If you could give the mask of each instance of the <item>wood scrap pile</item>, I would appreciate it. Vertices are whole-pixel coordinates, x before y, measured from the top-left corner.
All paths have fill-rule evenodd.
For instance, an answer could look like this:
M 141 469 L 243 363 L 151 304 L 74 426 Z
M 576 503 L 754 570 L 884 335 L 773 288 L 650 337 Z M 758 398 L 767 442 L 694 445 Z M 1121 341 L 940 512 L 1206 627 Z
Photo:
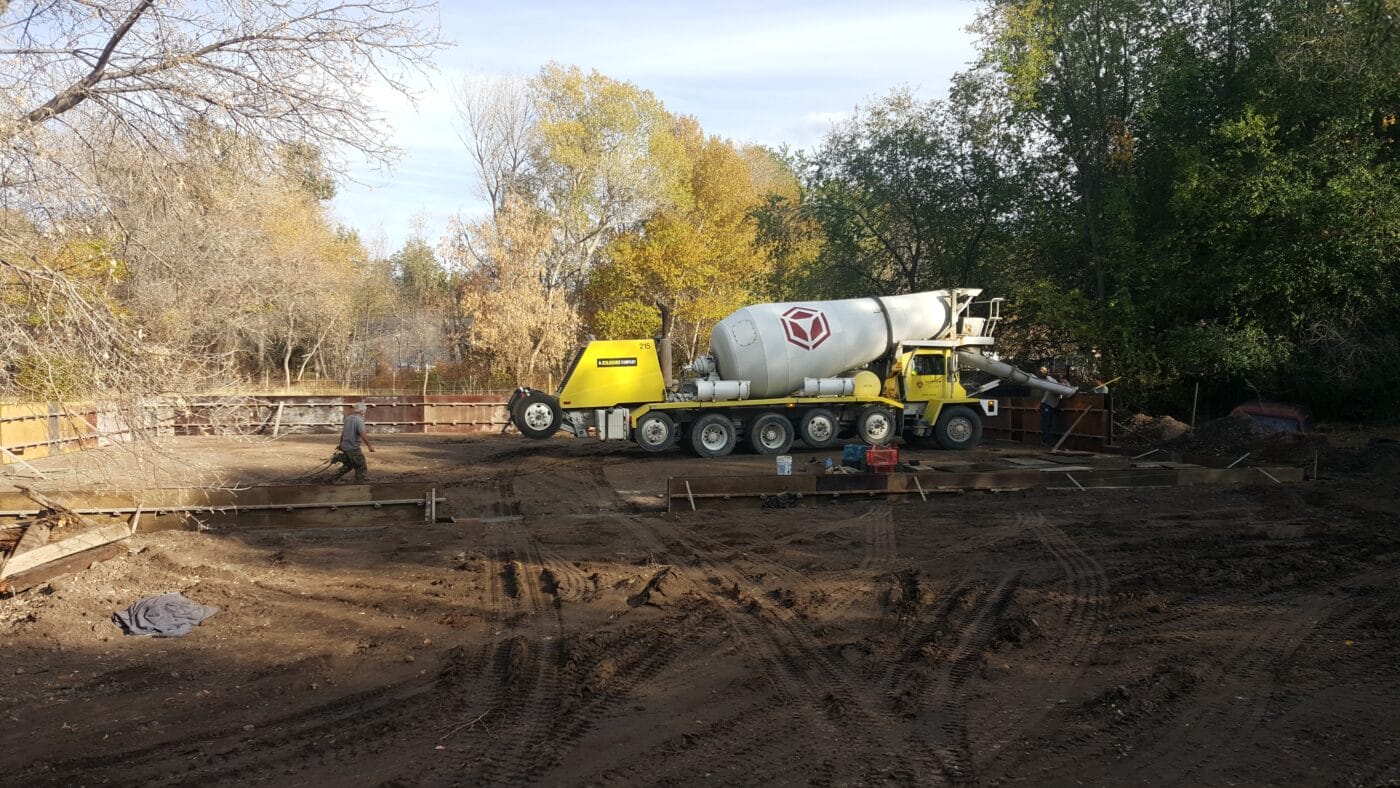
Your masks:
M 19 534 L 0 560 L 0 593 L 14 593 L 34 587 L 61 575 L 86 568 L 93 564 L 125 553 L 125 547 L 117 543 L 135 533 L 140 517 L 139 511 L 132 516 L 129 522 L 101 525 L 36 491 L 25 488 L 19 489 L 42 508 L 37 516 L 21 520 L 6 531 Z

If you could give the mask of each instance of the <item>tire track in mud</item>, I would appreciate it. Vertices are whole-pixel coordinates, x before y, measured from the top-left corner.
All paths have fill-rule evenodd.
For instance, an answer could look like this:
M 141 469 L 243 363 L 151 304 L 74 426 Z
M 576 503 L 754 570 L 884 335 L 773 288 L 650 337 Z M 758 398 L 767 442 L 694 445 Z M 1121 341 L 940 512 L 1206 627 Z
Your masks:
M 711 723 L 667 737 L 647 752 L 631 757 L 629 766 L 609 766 L 580 784 L 660 785 L 697 782 L 697 776 L 732 771 L 737 776 L 720 784 L 781 784 L 811 765 L 810 725 L 795 717 L 785 705 L 771 702 L 764 705 L 750 705 Z
M 757 601 L 764 596 L 764 577 L 757 577 L 728 556 L 734 549 L 696 531 L 656 522 L 657 538 L 671 554 L 689 556 L 718 581 L 717 586 L 742 606 L 738 611 L 728 610 L 730 622 L 742 637 L 740 644 L 762 662 L 766 678 L 771 682 L 780 701 L 795 709 L 801 707 L 810 727 L 819 730 L 834 749 L 859 745 L 841 765 L 865 767 L 878 759 L 891 759 L 895 764 L 888 773 L 909 781 L 918 781 L 932 773 L 948 773 L 934 751 L 926 749 L 903 750 L 897 743 L 907 738 L 908 723 L 884 702 L 880 694 L 867 686 L 855 668 L 829 652 L 799 617 L 781 604 L 767 604 Z M 776 575 L 804 577 L 798 572 L 763 558 L 745 556 L 749 560 Z M 833 773 L 832 780 L 867 779 L 868 773 L 847 774 Z M 753 766 L 772 766 L 769 762 Z M 762 752 L 755 754 L 763 762 Z
M 260 734 L 251 734 L 239 723 L 202 731 L 182 730 L 178 739 L 97 757 L 81 757 L 52 764 L 30 783 L 72 784 L 90 779 L 93 772 L 120 762 L 123 779 L 159 786 L 202 786 L 221 783 L 244 784 L 257 780 L 283 778 L 290 767 L 322 769 L 349 765 L 400 739 L 419 725 L 441 716 L 482 690 L 492 648 L 488 644 L 473 661 L 464 647 L 450 648 L 436 672 L 345 695 L 331 701 L 259 721 Z M 499 595 L 490 593 L 485 617 L 498 618 Z M 182 773 L 171 773 L 171 757 L 189 759 L 191 767 Z
M 556 605 L 562 605 L 564 600 L 588 600 L 598 591 L 595 583 L 580 569 L 558 552 L 541 544 L 535 540 L 536 552 L 541 562 L 540 580 L 545 589 L 554 599 Z
M 1176 776 L 1182 769 L 1181 762 L 1197 758 L 1196 765 L 1214 756 L 1202 753 L 1202 746 L 1207 750 L 1225 744 L 1215 739 L 1226 732 L 1200 732 L 1199 725 L 1211 715 L 1210 705 L 1228 698 L 1223 695 L 1214 699 L 1199 697 L 1204 688 L 1220 685 L 1229 672 L 1219 667 L 1203 672 L 1199 669 L 1187 671 L 1184 666 L 1207 664 L 1203 659 L 1183 659 L 1178 665 L 1158 664 L 1154 671 L 1129 685 L 1153 701 L 1146 714 L 1134 713 L 1089 725 L 1065 738 L 1043 742 L 1042 753 L 1024 752 L 1021 759 L 1034 756 L 1039 779 L 1051 779 L 1086 763 L 1100 762 L 1112 750 L 1115 759 L 1148 757 L 1148 762 L 1131 766 L 1134 773 Z M 1190 616 L 1172 616 L 1162 623 L 1169 626 L 1185 618 L 1195 618 L 1198 625 L 1174 638 L 1142 638 L 1136 645 L 1172 640 L 1197 641 L 1200 633 L 1237 626 L 1240 613 L 1227 611 L 1227 607 L 1261 606 L 1263 598 L 1256 597 L 1228 605 L 1218 601 Z M 1227 662 L 1253 643 L 1280 639 L 1255 630 L 1243 644 L 1216 658 Z M 1166 699 L 1155 699 L 1151 693 L 1165 687 Z M 1003 771 L 1010 771 L 1020 760 L 999 764 Z M 1099 701 L 1094 699 L 1074 713 L 1082 714 Z M 1204 736 L 1201 746 L 1186 742 Z M 1056 753 L 1047 758 L 1043 751 L 1050 748 Z M 1206 624 L 1200 619 L 1215 619 L 1218 624 Z M 1147 741 L 1148 745 L 1137 751 L 1137 743 Z
M 1055 641 L 1037 660 L 1047 667 L 1046 679 L 1053 685 L 1046 692 L 1073 684 L 1083 676 L 1089 662 L 1102 643 L 1106 632 L 1106 611 L 1108 595 L 1108 580 L 1103 568 L 1060 528 L 1049 523 L 1043 515 L 1022 513 L 1016 516 L 1016 528 L 1026 530 L 1036 537 L 1047 550 L 1062 573 L 1060 598 L 1066 601 Z M 1034 713 L 978 732 L 975 743 L 978 754 L 984 761 L 984 769 L 996 763 L 999 755 L 1021 732 L 1037 725 L 1051 714 L 1052 707 L 1044 706 Z
M 872 509 L 865 517 L 865 538 L 864 553 L 860 566 L 861 570 L 882 570 L 887 568 L 897 560 L 897 549 L 893 516 L 888 506 Z
M 1298 613 L 1307 621 L 1299 625 L 1284 652 L 1264 661 L 1254 675 L 1267 675 L 1268 690 L 1256 692 L 1246 705 L 1225 717 L 1232 741 L 1259 734 L 1274 719 L 1311 704 L 1312 699 L 1330 688 L 1364 684 L 1368 695 L 1394 698 L 1398 684 L 1384 667 L 1394 662 L 1394 649 L 1374 648 L 1358 657 L 1339 658 L 1341 654 L 1350 654 L 1358 632 L 1366 632 L 1366 622 L 1391 615 L 1400 604 L 1400 594 L 1395 593 L 1399 572 L 1383 571 L 1348 578 L 1348 584 L 1364 583 L 1382 590 L 1383 599 L 1358 605 L 1355 597 L 1344 599 L 1316 597 Z M 1195 773 L 1194 782 L 1220 782 L 1229 778 L 1217 772 L 1230 766 L 1222 760 L 1229 754 L 1217 746 L 1204 753 L 1187 771 Z M 1353 710 L 1328 703 L 1317 710 L 1325 730 L 1344 731 L 1357 728 L 1358 719 Z M 1324 662 L 1310 664 L 1311 674 L 1296 675 L 1300 653 L 1323 650 L 1330 644 L 1334 651 Z M 1379 785 L 1379 777 L 1393 766 L 1379 766 L 1370 777 Z M 1370 779 L 1359 779 L 1357 784 L 1372 784 Z
M 478 781 L 510 785 L 530 778 L 557 717 L 560 702 L 563 631 L 563 617 L 555 596 L 551 602 L 542 579 L 545 568 L 532 541 L 519 528 L 496 528 L 497 593 L 511 613 L 508 620 L 525 622 L 524 632 L 498 642 L 492 662 L 493 688 L 485 709 L 461 723 L 473 728 L 472 721 L 481 721 L 483 729 L 511 730 L 509 740 L 488 742 L 481 735 L 473 738 L 480 747 Z
M 1019 585 L 1020 573 L 1013 572 L 1002 575 L 994 587 L 981 597 L 969 613 L 967 622 L 958 632 L 958 640 L 945 656 L 940 670 L 928 680 L 920 681 L 912 675 L 896 676 L 888 692 L 894 702 L 911 706 L 916 729 L 906 742 L 910 748 L 927 748 L 941 766 L 945 780 L 950 784 L 961 785 L 976 783 L 978 776 L 967 725 L 966 707 L 971 684 L 982 663 L 984 653 L 992 640 L 996 627 Z M 913 678 L 915 687 L 901 692 L 899 678 Z M 958 602 L 953 599 L 966 599 L 965 595 L 951 596 L 946 611 L 950 612 Z M 942 615 L 935 613 L 934 619 L 948 620 L 946 612 Z M 921 647 L 910 656 L 923 654 Z M 934 730 L 940 732 L 934 736 L 927 735 Z
M 1143 773 L 1170 776 L 1169 784 L 1195 784 L 1194 772 L 1221 753 L 1222 748 L 1240 746 L 1235 738 L 1265 711 L 1273 681 L 1274 666 L 1312 626 L 1306 619 L 1320 619 L 1341 602 L 1314 597 L 1301 609 L 1281 610 L 1275 605 L 1269 614 L 1252 616 L 1258 624 L 1246 638 L 1235 640 L 1198 679 L 1198 685 L 1213 693 L 1205 698 L 1200 691 L 1186 714 L 1171 717 L 1162 734 L 1144 754 Z M 1237 690 L 1248 695 L 1236 695 Z
M 1245 637 L 1229 637 L 1229 648 L 1190 663 L 1199 667 L 1190 673 L 1189 703 L 1158 704 L 1150 713 L 1116 720 L 1083 732 L 1055 745 L 1059 751 L 1078 750 L 1078 763 L 1117 747 L 1121 759 L 1129 749 L 1132 767 L 1136 773 L 1166 776 L 1166 784 L 1201 784 L 1199 770 L 1244 744 L 1237 739 L 1261 726 L 1267 715 L 1273 687 L 1279 685 L 1278 664 L 1296 652 L 1303 638 L 1345 601 L 1313 596 L 1296 607 L 1297 594 L 1283 593 L 1255 594 L 1203 594 L 1175 604 L 1187 609 L 1135 623 L 1125 630 L 1133 634 L 1154 627 L 1172 627 L 1188 618 L 1195 625 L 1180 631 L 1179 639 L 1199 640 L 1202 633 L 1240 633 L 1239 620 L 1244 615 L 1254 627 L 1244 631 Z M 1038 762 L 1040 773 L 1047 776 L 1072 767 L 1063 756 Z M 1133 751 L 1131 743 L 1149 740 L 1149 745 Z M 1114 628 L 1113 638 L 1116 643 L 1122 628 Z
M 656 623 L 603 632 L 593 638 L 565 634 L 563 611 L 568 587 L 587 581 L 582 572 L 521 531 L 499 549 L 508 558 L 499 588 L 519 601 L 520 612 L 536 622 L 532 640 L 522 644 L 519 638 L 508 640 L 495 659 L 496 691 L 487 708 L 464 718 L 469 721 L 490 717 L 476 734 L 474 753 L 477 757 L 468 767 L 480 769 L 472 781 L 512 785 L 542 779 L 569 754 L 617 705 L 634 696 L 637 687 L 673 663 L 717 647 L 722 618 L 716 605 L 698 610 L 679 610 Z M 483 736 L 489 729 L 510 736 L 503 747 L 500 738 Z
M 406 682 L 398 691 L 386 693 L 384 700 L 328 720 L 320 708 L 297 714 L 292 721 L 309 718 L 312 725 L 289 736 L 283 729 L 275 740 L 253 739 L 225 758 L 215 757 L 216 769 L 182 777 L 179 784 L 242 783 L 260 775 L 281 775 L 288 763 L 304 761 L 308 752 L 316 751 L 321 769 L 336 766 L 351 768 L 382 749 L 422 737 L 424 733 L 461 726 L 463 720 L 524 729 L 504 746 L 492 741 L 478 767 L 488 770 L 485 778 L 497 783 L 513 783 L 529 777 L 532 756 L 553 720 L 550 698 L 557 698 L 557 659 L 551 659 L 549 633 L 551 620 L 558 621 L 557 609 L 549 608 L 542 585 L 530 576 L 528 548 L 507 537 L 508 528 L 496 531 L 496 547 L 487 554 L 488 589 L 486 619 L 501 624 L 527 619 L 532 626 L 529 634 L 506 638 L 484 645 L 474 662 L 467 660 L 462 649 L 452 651 L 435 679 Z M 518 693 L 526 696 L 520 703 L 512 700 Z
M 317 741 L 323 739 L 336 744 L 341 736 L 364 726 L 365 719 L 381 720 L 408 715 L 397 711 L 416 705 L 435 690 L 435 679 L 405 681 L 347 695 L 309 709 L 261 721 L 261 727 L 278 732 L 274 741 L 251 737 L 238 722 L 202 732 L 181 731 L 179 738 L 124 751 L 96 756 L 82 756 L 46 765 L 43 771 L 24 776 L 23 785 L 75 785 L 91 779 L 94 772 L 120 762 L 123 780 L 131 784 L 171 786 L 199 786 L 224 782 L 241 783 L 259 775 L 282 774 L 290 763 L 305 764 L 308 759 L 319 757 L 322 765 L 327 764 L 326 753 L 318 750 Z M 171 759 L 199 759 L 184 773 L 172 774 Z
M 594 777 L 582 783 L 614 782 L 660 784 L 673 774 L 692 781 L 696 774 L 718 771 L 716 764 L 741 774 L 747 782 L 762 769 L 771 768 L 784 778 L 811 763 L 807 747 L 814 723 L 824 726 L 824 717 L 810 713 L 795 715 L 791 713 L 800 691 L 788 682 L 774 682 L 770 671 L 765 671 L 765 679 L 773 691 L 767 703 L 747 706 L 733 714 L 694 730 L 667 737 L 643 752 L 629 757 L 627 766 L 612 765 L 598 770 Z M 664 558 L 691 595 L 705 603 L 713 615 L 699 631 L 699 644 L 692 643 L 683 650 L 688 653 L 719 649 L 727 640 L 741 646 L 745 637 L 754 643 L 754 625 L 745 626 L 734 611 L 711 600 L 716 591 L 713 585 L 699 580 L 694 571 L 682 565 L 661 533 L 634 517 L 627 520 L 630 529 L 656 560 Z M 680 679 L 684 684 L 694 683 L 697 673 L 688 670 Z M 773 653 L 758 656 L 768 665 L 777 662 Z
M 899 613 L 900 626 L 908 632 L 900 643 L 898 656 L 890 660 L 878 683 L 892 702 L 900 703 L 895 687 L 900 669 L 919 659 L 923 648 L 935 637 L 939 630 L 950 627 L 952 614 L 972 594 L 976 594 L 977 580 L 969 578 L 959 582 L 942 594 L 936 605 L 925 615 L 921 615 L 917 604 L 901 605 Z M 903 593 L 906 600 L 912 596 L 907 588 Z

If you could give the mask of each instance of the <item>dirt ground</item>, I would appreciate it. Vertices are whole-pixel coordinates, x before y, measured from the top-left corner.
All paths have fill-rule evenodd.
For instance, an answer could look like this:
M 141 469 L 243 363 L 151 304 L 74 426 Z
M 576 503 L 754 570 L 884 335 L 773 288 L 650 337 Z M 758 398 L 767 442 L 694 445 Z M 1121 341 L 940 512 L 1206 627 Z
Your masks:
M 0 674 L 0 782 L 10 785 L 735 785 L 1029 784 L 1136 785 L 1380 785 L 1400 782 L 1400 474 L 1395 463 L 1364 463 L 1299 486 L 951 494 L 920 501 L 666 515 L 655 511 L 668 474 L 772 473 L 772 459 L 743 455 L 710 462 L 564 438 L 536 444 L 515 436 L 381 436 L 369 458 L 373 481 L 428 481 L 443 489 L 459 522 L 409 527 L 152 533 L 130 539 L 128 554 L 0 603 L 4 658 Z M 112 452 L 46 459 L 58 489 L 109 483 L 271 482 L 304 475 L 326 455 L 331 437 L 268 440 L 180 439 L 155 466 Z M 176 590 L 222 610 L 183 639 L 124 638 L 109 616 L 141 596 Z

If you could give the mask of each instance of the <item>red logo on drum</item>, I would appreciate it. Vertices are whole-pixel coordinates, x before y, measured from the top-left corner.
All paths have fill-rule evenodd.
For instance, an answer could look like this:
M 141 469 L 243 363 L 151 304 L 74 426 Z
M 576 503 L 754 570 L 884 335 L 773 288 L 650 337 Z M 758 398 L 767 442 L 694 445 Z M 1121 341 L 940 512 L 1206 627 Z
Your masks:
M 787 341 L 805 350 L 813 350 L 822 344 L 831 334 L 828 319 L 820 310 L 804 307 L 793 307 L 782 314 L 781 319 Z

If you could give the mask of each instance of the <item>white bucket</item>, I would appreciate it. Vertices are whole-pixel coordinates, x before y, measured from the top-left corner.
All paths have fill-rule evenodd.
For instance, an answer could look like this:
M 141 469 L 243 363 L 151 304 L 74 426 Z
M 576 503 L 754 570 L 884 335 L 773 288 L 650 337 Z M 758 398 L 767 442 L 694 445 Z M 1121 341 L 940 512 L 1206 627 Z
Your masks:
M 781 455 L 776 457 L 776 461 L 777 475 L 784 476 L 788 476 L 792 475 L 793 460 L 791 456 L 787 455 Z

